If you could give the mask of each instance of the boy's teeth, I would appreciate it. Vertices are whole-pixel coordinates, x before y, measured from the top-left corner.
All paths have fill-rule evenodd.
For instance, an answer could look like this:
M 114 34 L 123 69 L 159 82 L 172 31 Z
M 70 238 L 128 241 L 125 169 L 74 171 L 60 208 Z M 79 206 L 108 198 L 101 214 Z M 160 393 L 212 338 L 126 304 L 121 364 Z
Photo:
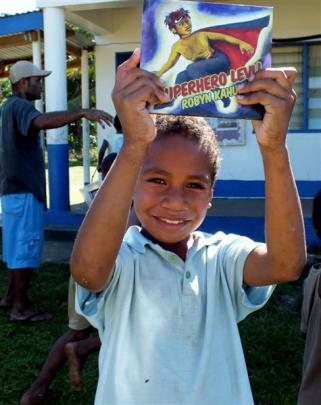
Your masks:
M 178 224 L 184 221 L 180 220 L 171 220 L 164 218 L 160 218 L 165 222 L 171 224 Z

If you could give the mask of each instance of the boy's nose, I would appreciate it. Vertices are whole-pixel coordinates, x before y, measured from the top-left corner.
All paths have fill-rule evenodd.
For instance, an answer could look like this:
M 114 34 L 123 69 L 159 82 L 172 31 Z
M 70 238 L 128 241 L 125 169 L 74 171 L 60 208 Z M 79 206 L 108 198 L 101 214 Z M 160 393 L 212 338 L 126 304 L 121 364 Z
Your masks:
M 162 207 L 164 208 L 178 211 L 179 210 L 186 210 L 187 208 L 187 202 L 183 191 L 178 189 L 172 188 L 168 190 L 167 191 L 163 197 L 162 202 Z

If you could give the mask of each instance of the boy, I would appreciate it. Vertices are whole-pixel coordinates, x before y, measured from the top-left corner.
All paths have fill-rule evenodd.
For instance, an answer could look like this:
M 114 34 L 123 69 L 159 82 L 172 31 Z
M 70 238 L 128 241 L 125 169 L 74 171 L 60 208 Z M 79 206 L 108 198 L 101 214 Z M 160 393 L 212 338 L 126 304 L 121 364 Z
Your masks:
M 263 159 L 266 177 L 266 244 L 257 244 L 246 238 L 221 233 L 210 235 L 194 231 L 203 221 L 211 201 L 218 161 L 218 153 L 214 138 L 204 120 L 190 117 L 163 117 L 155 124 L 148 112 L 147 105 L 169 102 L 162 83 L 155 75 L 138 69 L 139 53 L 137 49 L 130 59 L 118 68 L 113 95 L 113 100 L 123 128 L 124 144 L 113 167 L 102 184 L 77 236 L 71 260 L 71 271 L 77 283 L 77 309 L 98 329 L 102 344 L 99 361 L 99 379 L 95 403 L 172 404 L 248 404 L 253 402 L 237 325 L 247 314 L 263 306 L 272 292 L 271 284 L 298 279 L 305 262 L 305 246 L 302 216 L 285 144 L 288 122 L 296 99 L 292 87 L 296 72 L 292 69 L 260 71 L 251 82 L 239 89 L 241 104 L 263 103 L 266 111 L 263 121 L 253 122 Z M 127 219 L 132 200 L 142 228 L 130 227 L 124 238 Z
M 222 51 L 213 48 L 213 44 L 210 41 L 216 40 L 229 42 L 239 47 L 241 53 L 245 53 L 254 54 L 254 49 L 249 43 L 232 36 L 208 30 L 201 30 L 196 32 L 192 32 L 192 24 L 190 15 L 188 10 L 181 8 L 170 13 L 165 19 L 165 23 L 174 35 L 178 35 L 180 39 L 173 45 L 168 59 L 158 72 L 154 72 L 159 78 L 174 66 L 178 61 L 181 55 L 187 59 L 192 61 L 193 63 L 187 67 L 186 72 L 180 74 L 175 83 L 180 83 L 198 78 L 204 75 L 222 72 L 228 72 L 230 65 L 229 57 Z

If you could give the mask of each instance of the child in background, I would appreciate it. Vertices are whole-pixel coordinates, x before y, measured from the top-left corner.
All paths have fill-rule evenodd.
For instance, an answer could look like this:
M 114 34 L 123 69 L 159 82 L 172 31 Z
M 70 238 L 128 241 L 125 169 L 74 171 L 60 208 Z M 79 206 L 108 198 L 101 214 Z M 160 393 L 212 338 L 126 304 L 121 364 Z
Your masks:
M 301 330 L 304 334 L 306 339 L 303 363 L 303 369 L 301 385 L 299 390 L 298 405 L 319 405 L 321 398 L 321 299 L 321 263 L 314 263 L 310 269 L 307 277 L 304 282 L 302 310 L 301 311 Z M 321 241 L 321 189 L 315 197 L 313 201 L 312 218 L 314 230 L 317 236 Z
M 83 386 L 82 375 L 82 371 L 85 361 L 90 353 L 98 351 L 101 345 L 100 338 L 96 335 L 91 335 L 94 329 L 84 317 L 76 313 L 75 308 L 75 284 L 74 279 L 70 276 L 68 291 L 68 331 L 58 338 L 51 349 L 45 362 L 37 378 L 26 392 L 21 396 L 20 405 L 30 405 L 44 403 L 50 396 L 50 386 L 59 370 L 62 368 L 68 359 L 69 367 L 69 374 L 71 386 L 76 390 L 80 390 Z M 103 180 L 117 156 L 117 154 L 110 154 L 105 157 L 102 151 L 103 145 L 99 152 L 98 163 L 99 170 L 102 175 Z
M 261 103 L 266 111 L 263 121 L 253 122 L 264 165 L 266 181 L 266 244 L 256 243 L 245 237 L 220 233 L 212 235 L 195 231 L 203 220 L 210 205 L 219 161 L 217 145 L 211 129 L 203 118 L 160 116 L 155 124 L 146 106 L 169 101 L 162 82 L 154 75 L 137 68 L 140 53 L 137 49 L 130 59 L 118 68 L 113 95 L 114 104 L 123 127 L 124 143 L 116 161 L 99 190 L 78 233 L 71 259 L 71 271 L 77 283 L 76 308 L 98 329 L 102 344 L 99 357 L 99 378 L 95 401 L 97 405 L 109 403 L 152 404 L 249 404 L 253 401 L 237 324 L 250 313 L 262 307 L 271 295 L 274 284 L 298 279 L 305 264 L 305 242 L 302 214 L 285 142 L 288 124 L 295 101 L 295 94 L 292 87 L 296 71 L 290 68 L 268 70 L 257 73 L 253 81 L 238 89 L 238 101 L 245 105 Z M 142 228 L 132 227 L 124 234 L 132 201 Z
M 114 128 L 115 126 L 117 136 L 114 144 L 114 148 L 116 153 L 119 153 L 123 143 L 123 135 L 122 128 L 121 124 L 117 115 L 116 115 L 114 119 Z

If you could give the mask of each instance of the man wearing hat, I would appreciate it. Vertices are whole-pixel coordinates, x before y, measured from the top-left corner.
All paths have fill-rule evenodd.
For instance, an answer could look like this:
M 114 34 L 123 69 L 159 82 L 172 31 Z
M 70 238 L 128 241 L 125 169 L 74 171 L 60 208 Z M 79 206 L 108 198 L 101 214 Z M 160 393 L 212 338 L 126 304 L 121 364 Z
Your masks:
M 41 321 L 51 319 L 51 315 L 33 307 L 28 295 L 28 290 L 32 269 L 39 266 L 41 257 L 43 241 L 43 207 L 45 199 L 45 168 L 39 133 L 43 129 L 49 129 L 61 127 L 82 118 L 112 125 L 113 117 L 107 113 L 99 110 L 81 109 L 73 111 L 60 111 L 41 114 L 31 103 L 35 100 L 40 99 L 42 91 L 43 78 L 51 74 L 51 71 L 41 70 L 35 65 L 27 61 L 19 61 L 11 67 L 9 76 L 12 86 L 12 94 L 1 108 L 0 115 L 0 190 L 2 210 L 3 258 L 7 265 L 7 286 L 5 294 L 0 303 L 0 307 L 10 309 L 10 320 L 17 321 Z

